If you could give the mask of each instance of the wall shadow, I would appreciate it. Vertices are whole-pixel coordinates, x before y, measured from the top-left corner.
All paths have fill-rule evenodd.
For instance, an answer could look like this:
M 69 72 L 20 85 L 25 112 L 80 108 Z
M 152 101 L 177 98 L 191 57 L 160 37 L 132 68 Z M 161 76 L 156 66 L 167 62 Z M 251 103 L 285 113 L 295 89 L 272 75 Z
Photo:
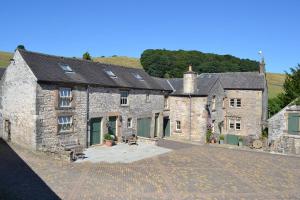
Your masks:
M 51 199 L 52 200 L 60 199 L 46 184 L 16 153 L 5 141 L 0 138 L 0 199 L 31 199 L 41 199 L 45 200 Z

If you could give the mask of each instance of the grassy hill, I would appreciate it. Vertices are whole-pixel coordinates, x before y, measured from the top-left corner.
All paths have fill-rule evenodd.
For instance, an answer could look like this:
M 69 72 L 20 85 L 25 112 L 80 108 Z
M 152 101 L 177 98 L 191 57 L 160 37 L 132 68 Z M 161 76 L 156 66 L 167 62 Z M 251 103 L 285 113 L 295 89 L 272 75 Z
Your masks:
M 129 67 L 133 67 L 142 68 L 142 66 L 139 59 L 138 58 L 134 58 L 123 56 L 115 56 L 113 57 L 97 57 L 93 58 L 94 61 L 111 64 L 115 64 L 124 66 Z M 285 76 L 284 74 L 268 73 L 267 74 L 268 85 L 269 93 L 269 98 L 275 97 L 275 96 L 281 92 L 282 92 L 282 87 L 284 82 Z M 10 58 L 12 57 L 12 53 L 11 53 L 0 51 L 0 67 L 4 67 L 8 66 Z

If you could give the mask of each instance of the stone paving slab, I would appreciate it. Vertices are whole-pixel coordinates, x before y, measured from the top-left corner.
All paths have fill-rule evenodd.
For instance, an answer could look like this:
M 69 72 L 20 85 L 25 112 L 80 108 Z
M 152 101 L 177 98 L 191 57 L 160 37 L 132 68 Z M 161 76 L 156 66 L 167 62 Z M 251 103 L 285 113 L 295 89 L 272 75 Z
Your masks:
M 13 146 L 11 147 L 39 178 L 49 187 L 48 191 L 52 191 L 61 199 L 162 199 L 166 200 L 181 199 L 273 199 L 300 199 L 300 159 L 295 157 L 290 157 L 252 152 L 234 150 L 223 148 L 216 148 L 205 145 L 196 145 L 190 147 L 182 148 L 157 156 L 141 160 L 131 163 L 92 163 L 88 162 L 76 163 L 68 163 L 52 159 L 43 155 L 34 154 L 18 147 Z M 10 173 L 9 168 L 4 167 L 5 173 Z M 0 192 L 6 189 L 2 184 L 0 187 Z M 36 191 L 31 191 L 33 198 Z M 18 174 L 14 175 L 17 181 Z M 0 164 L 4 166 L 5 162 Z

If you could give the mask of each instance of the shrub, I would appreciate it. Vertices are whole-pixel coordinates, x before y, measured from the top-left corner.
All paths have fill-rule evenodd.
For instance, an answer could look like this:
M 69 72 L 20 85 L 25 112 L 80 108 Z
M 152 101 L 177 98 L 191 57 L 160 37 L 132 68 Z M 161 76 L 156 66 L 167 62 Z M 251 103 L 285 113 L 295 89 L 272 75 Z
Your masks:
M 224 135 L 221 134 L 219 137 L 219 140 L 224 140 Z
M 108 133 L 104 135 L 104 140 L 113 140 L 113 137 Z
M 206 137 L 206 142 L 209 143 L 212 135 L 213 134 L 211 130 L 207 130 Z

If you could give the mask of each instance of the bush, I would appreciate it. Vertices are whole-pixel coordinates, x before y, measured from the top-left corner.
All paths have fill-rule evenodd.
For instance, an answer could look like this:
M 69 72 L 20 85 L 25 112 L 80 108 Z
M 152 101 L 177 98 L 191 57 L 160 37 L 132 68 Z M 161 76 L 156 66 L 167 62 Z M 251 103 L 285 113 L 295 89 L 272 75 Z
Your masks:
M 104 135 L 104 140 L 113 140 L 113 137 L 108 133 Z
M 219 140 L 224 140 L 224 135 L 221 134 L 219 137 Z
M 209 143 L 212 135 L 213 135 L 212 131 L 211 130 L 207 130 L 206 137 L 206 142 Z

